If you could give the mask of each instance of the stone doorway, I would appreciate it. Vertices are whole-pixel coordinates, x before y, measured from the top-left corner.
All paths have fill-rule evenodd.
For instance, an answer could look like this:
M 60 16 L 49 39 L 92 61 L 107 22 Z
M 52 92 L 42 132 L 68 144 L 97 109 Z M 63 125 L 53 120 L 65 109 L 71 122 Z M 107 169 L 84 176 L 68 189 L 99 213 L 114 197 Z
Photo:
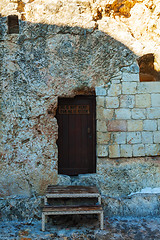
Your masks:
M 57 113 L 56 115 L 58 123 L 58 138 L 57 142 L 58 148 L 58 173 L 72 176 L 80 174 L 91 173 L 96 173 L 96 120 L 95 122 L 96 116 L 96 100 L 95 96 L 77 96 L 73 98 L 58 98 L 58 104 Z

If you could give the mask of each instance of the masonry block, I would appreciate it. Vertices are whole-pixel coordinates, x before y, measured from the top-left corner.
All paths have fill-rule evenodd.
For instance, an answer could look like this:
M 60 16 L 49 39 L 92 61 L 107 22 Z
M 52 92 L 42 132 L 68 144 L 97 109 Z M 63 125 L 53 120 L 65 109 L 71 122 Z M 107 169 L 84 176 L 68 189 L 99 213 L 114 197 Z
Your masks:
M 122 109 L 116 109 L 115 112 L 116 119 L 131 119 L 131 110 L 129 109 L 124 109 L 120 108 Z
M 103 112 L 104 108 L 102 107 L 97 107 L 96 112 L 96 119 L 102 119 L 100 120 L 104 119 Z
M 132 157 L 132 145 L 123 144 L 125 145 L 121 145 L 120 149 L 121 157 Z
M 113 118 L 114 110 L 112 109 L 105 109 L 101 107 L 99 107 L 98 109 L 97 107 L 96 115 L 96 119 L 99 119 L 104 120 L 102 119 L 106 120 L 104 119 L 108 120 L 111 120 Z
M 136 90 L 137 84 L 136 82 L 122 82 L 122 93 L 125 94 L 136 94 Z
M 135 119 L 146 119 L 146 114 L 147 116 L 146 109 L 142 109 L 134 108 L 136 109 L 132 109 L 132 118 Z
M 160 143 L 160 131 L 157 131 L 153 133 L 154 137 L 154 143 Z
M 153 132 L 142 132 L 142 143 L 146 143 L 151 144 L 153 143 Z
M 106 95 L 106 89 L 104 87 L 98 86 L 99 87 L 95 87 L 96 96 L 102 96 Z
M 98 96 L 97 95 L 96 100 L 97 107 L 104 107 L 104 101 L 105 97 L 103 96 Z
M 121 93 L 121 84 L 111 84 L 111 85 L 108 91 L 108 96 L 119 96 Z
M 144 144 L 134 144 L 133 147 L 133 155 L 134 157 L 139 156 L 145 156 L 145 149 Z
M 106 108 L 118 108 L 119 106 L 119 101 L 118 97 L 106 97 Z
M 160 155 L 160 144 L 146 144 L 145 147 L 145 154 L 148 156 Z
M 160 130 L 160 119 L 158 119 L 158 130 Z
M 147 109 L 147 118 L 151 119 L 155 119 L 159 118 L 160 120 L 160 108 L 151 108 Z
M 123 72 L 122 79 L 122 81 L 133 82 L 139 82 L 139 74 L 138 73 L 136 74 L 127 73 Z
M 136 107 L 138 108 L 142 108 L 151 107 L 151 95 L 149 94 L 138 94 L 140 95 L 136 95 L 135 102 L 136 100 Z
M 160 94 L 151 94 L 151 101 L 152 107 L 159 107 L 159 112 L 160 110 Z
M 157 129 L 157 120 L 144 120 L 143 125 L 143 130 L 148 131 L 156 131 Z
M 111 80 L 112 84 L 116 84 L 121 82 L 118 77 L 117 79 L 115 78 Z
M 141 83 L 139 82 L 137 86 L 137 93 L 159 93 L 160 91 L 160 82 L 145 82 Z
M 134 62 L 133 64 L 127 67 L 122 68 L 127 71 L 125 72 L 128 72 L 134 74 L 138 74 L 139 72 L 139 67 L 138 63 Z
M 109 146 L 109 157 L 111 158 L 115 158 L 120 157 L 120 146 L 118 145 L 113 145 Z
M 112 109 L 103 109 L 103 115 L 105 119 L 110 120 L 112 119 L 114 114 L 114 110 Z
M 103 113 L 103 109 L 105 108 L 101 107 L 97 107 L 96 112 L 96 119 L 102 119 L 100 120 L 104 119 Z
M 108 155 L 108 146 L 106 145 L 98 145 L 97 148 L 97 156 L 100 157 L 107 157 Z
M 116 76 L 112 76 L 111 81 L 113 84 L 115 82 L 116 84 L 116 81 L 120 81 L 122 78 L 122 72 L 118 72 L 117 74 L 116 72 Z
M 128 125 L 128 131 L 143 131 L 143 121 L 141 120 L 129 120 L 127 121 Z
M 135 104 L 135 96 L 133 95 L 121 95 L 120 98 L 120 107 L 125 108 L 133 108 Z
M 97 143 L 100 144 L 108 144 L 110 140 L 111 136 L 111 133 L 107 132 L 97 132 Z
M 142 139 L 141 134 L 140 132 L 128 132 L 127 135 L 127 143 L 130 144 L 135 144 L 142 143 Z
M 126 144 L 126 132 L 115 132 L 117 133 L 112 133 L 112 137 L 115 144 Z
M 103 132 L 107 132 L 107 128 L 106 121 L 103 120 L 99 120 L 98 118 L 97 123 L 97 131 Z
M 110 132 L 126 132 L 127 130 L 127 121 L 123 120 L 110 120 L 112 121 L 108 121 L 107 126 L 107 130 Z

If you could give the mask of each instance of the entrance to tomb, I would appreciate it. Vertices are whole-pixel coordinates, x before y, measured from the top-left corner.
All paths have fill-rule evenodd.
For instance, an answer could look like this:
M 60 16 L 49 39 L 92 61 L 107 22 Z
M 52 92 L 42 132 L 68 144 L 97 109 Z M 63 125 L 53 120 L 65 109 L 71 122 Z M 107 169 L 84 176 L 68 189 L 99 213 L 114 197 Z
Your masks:
M 58 148 L 58 173 L 68 175 L 75 175 L 89 173 L 95 173 L 96 169 L 96 125 L 95 121 L 96 117 L 96 101 L 95 96 L 77 96 L 73 98 L 58 98 L 58 105 L 56 117 L 58 122 L 58 138 L 57 142 Z

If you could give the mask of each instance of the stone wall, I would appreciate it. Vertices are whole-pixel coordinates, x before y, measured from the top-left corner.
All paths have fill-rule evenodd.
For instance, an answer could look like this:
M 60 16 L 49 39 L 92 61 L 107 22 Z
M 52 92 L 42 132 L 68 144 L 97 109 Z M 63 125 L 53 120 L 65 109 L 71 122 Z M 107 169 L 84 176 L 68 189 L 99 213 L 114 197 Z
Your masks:
M 1 18 L 1 23 L 3 34 L 1 37 L 1 55 L 3 60 L 1 69 L 2 83 L 2 116 L 1 120 L 2 124 L 1 155 L 1 176 L 2 196 L 18 194 L 30 196 L 35 193 L 43 194 L 48 184 L 57 182 L 57 164 L 58 162 L 56 141 L 58 137 L 58 130 L 57 121 L 55 117 L 57 105 L 58 96 L 64 97 L 71 96 L 78 94 L 92 94 L 102 88 L 96 86 L 106 85 L 106 90 L 110 83 L 110 79 L 120 75 L 122 66 L 133 65 L 137 56 L 133 53 L 124 45 L 102 32 L 93 28 L 86 29 L 82 28 L 40 24 L 36 24 L 23 21 L 19 21 L 20 34 L 7 34 L 7 17 Z M 107 131 L 105 121 L 104 132 Z
M 97 87 L 97 133 L 98 153 L 98 157 L 105 157 L 116 158 L 123 157 L 154 156 L 160 154 L 160 82 L 149 82 L 143 83 L 139 82 L 139 73 L 129 73 L 124 71 L 121 76 L 120 76 L 115 79 L 111 80 L 110 85 L 107 89 L 103 87 Z
M 160 82 L 149 82 L 143 83 L 139 81 L 139 67 L 137 63 L 138 58 L 151 52 L 154 56 L 154 71 L 158 76 L 160 68 L 159 61 L 160 57 L 159 28 L 160 16 L 159 1 L 128 1 L 80 1 L 68 0 L 62 1 L 26 0 L 22 1 L 16 0 L 11 1 L 6 0 L 0 3 L 1 16 L 0 21 L 0 54 L 1 96 L 0 123 L 2 136 L 1 140 L 0 161 L 0 197 L 5 198 L 6 196 L 35 197 L 39 195 L 43 195 L 48 184 L 72 184 L 97 185 L 102 193 L 110 197 L 126 196 L 132 192 L 139 191 L 145 187 L 160 187 Z M 57 175 L 58 152 L 56 143 L 58 136 L 58 130 L 57 121 L 55 117 L 58 97 L 72 97 L 76 95 L 96 93 L 97 105 L 96 109 L 97 121 L 97 174 L 84 175 L 73 178 Z M 7 16 L 17 14 L 19 18 L 19 34 L 8 34 Z

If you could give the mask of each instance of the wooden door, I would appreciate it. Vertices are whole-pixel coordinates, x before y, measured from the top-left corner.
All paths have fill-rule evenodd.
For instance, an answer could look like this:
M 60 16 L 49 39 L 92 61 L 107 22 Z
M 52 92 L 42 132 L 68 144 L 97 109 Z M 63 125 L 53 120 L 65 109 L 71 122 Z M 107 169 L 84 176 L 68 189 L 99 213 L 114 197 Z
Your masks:
M 77 96 L 74 98 L 59 98 L 58 103 L 57 113 L 58 129 L 58 139 L 57 143 L 58 147 L 58 174 L 75 175 L 87 173 L 94 173 L 96 170 L 96 153 L 95 149 L 96 143 L 95 117 L 96 116 L 95 111 L 95 96 Z

